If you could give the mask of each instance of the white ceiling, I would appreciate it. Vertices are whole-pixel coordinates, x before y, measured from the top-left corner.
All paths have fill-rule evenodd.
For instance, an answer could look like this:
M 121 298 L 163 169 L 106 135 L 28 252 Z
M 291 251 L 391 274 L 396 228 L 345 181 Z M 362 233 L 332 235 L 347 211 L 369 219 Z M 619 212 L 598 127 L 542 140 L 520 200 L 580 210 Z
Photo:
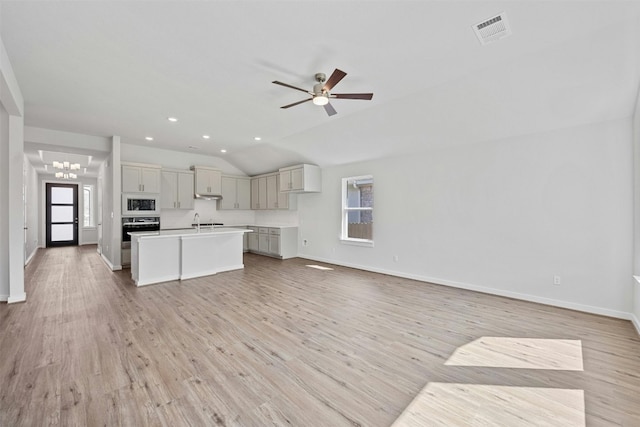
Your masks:
M 326 166 L 460 144 L 468 144 L 631 116 L 640 78 L 640 2 L 618 1 L 529 2 L 359 1 L 110 1 L 4 1 L 0 1 L 0 32 L 25 100 L 25 125 L 98 136 L 120 135 L 122 142 L 188 151 L 194 145 L 199 153 L 221 156 L 250 175 L 303 161 Z M 306 98 L 304 93 L 272 84 L 273 79 L 310 89 L 316 72 L 330 73 L 337 67 L 349 73 L 333 92 L 374 92 L 373 101 L 332 100 L 338 114 L 329 118 L 321 107 L 308 103 L 284 110 L 278 107 Z M 478 42 L 471 26 L 504 11 L 508 15 L 513 35 L 484 47 Z M 180 118 L 176 124 L 166 121 L 169 116 Z M 154 136 L 152 144 L 144 136 Z

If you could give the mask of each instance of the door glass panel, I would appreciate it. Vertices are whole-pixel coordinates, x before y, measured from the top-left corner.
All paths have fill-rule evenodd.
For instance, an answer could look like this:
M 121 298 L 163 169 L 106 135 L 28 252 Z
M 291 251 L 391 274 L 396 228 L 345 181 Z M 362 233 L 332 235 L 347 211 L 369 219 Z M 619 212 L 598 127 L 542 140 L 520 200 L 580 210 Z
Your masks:
M 73 224 L 51 224 L 51 241 L 68 241 L 73 240 Z
M 64 222 L 74 222 L 73 213 L 73 206 L 51 206 L 51 223 Z
M 57 187 L 51 187 L 51 204 L 74 204 L 73 197 L 73 188 Z

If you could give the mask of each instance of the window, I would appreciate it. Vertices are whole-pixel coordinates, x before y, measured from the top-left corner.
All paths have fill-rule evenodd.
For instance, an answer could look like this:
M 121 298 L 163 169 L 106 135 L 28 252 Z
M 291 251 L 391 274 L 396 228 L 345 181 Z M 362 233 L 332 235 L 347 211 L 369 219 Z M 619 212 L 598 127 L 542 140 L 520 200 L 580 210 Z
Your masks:
M 83 185 L 83 227 L 95 227 L 94 216 L 94 193 L 95 193 L 93 185 Z
M 373 175 L 342 178 L 342 227 L 341 240 L 346 243 L 360 244 L 366 246 L 373 246 Z

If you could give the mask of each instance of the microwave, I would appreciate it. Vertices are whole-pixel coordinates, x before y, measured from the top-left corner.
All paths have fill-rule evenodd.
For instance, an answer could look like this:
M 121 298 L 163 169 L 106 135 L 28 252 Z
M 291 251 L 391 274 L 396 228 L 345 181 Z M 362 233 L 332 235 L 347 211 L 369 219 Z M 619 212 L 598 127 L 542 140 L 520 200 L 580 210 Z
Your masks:
M 147 194 L 122 194 L 122 216 L 156 216 L 160 215 L 160 200 L 159 195 Z

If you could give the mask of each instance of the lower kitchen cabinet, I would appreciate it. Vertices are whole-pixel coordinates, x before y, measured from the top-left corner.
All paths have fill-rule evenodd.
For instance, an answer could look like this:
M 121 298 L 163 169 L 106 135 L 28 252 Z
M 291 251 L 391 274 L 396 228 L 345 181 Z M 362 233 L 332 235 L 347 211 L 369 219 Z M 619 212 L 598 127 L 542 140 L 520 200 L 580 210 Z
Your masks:
M 297 236 L 298 232 L 297 227 L 259 227 L 253 226 L 248 228 L 252 229 L 253 233 L 248 233 L 248 248 L 249 252 L 270 256 L 282 259 L 291 258 L 297 256 Z
M 254 232 L 247 233 L 247 243 L 248 251 L 251 252 L 258 252 L 259 248 L 259 240 L 257 227 L 247 227 L 254 230 L 252 231 Z
M 258 251 L 264 253 L 269 253 L 269 235 L 268 228 L 261 228 L 263 227 L 259 228 L 258 236 L 259 240 L 258 245 Z

